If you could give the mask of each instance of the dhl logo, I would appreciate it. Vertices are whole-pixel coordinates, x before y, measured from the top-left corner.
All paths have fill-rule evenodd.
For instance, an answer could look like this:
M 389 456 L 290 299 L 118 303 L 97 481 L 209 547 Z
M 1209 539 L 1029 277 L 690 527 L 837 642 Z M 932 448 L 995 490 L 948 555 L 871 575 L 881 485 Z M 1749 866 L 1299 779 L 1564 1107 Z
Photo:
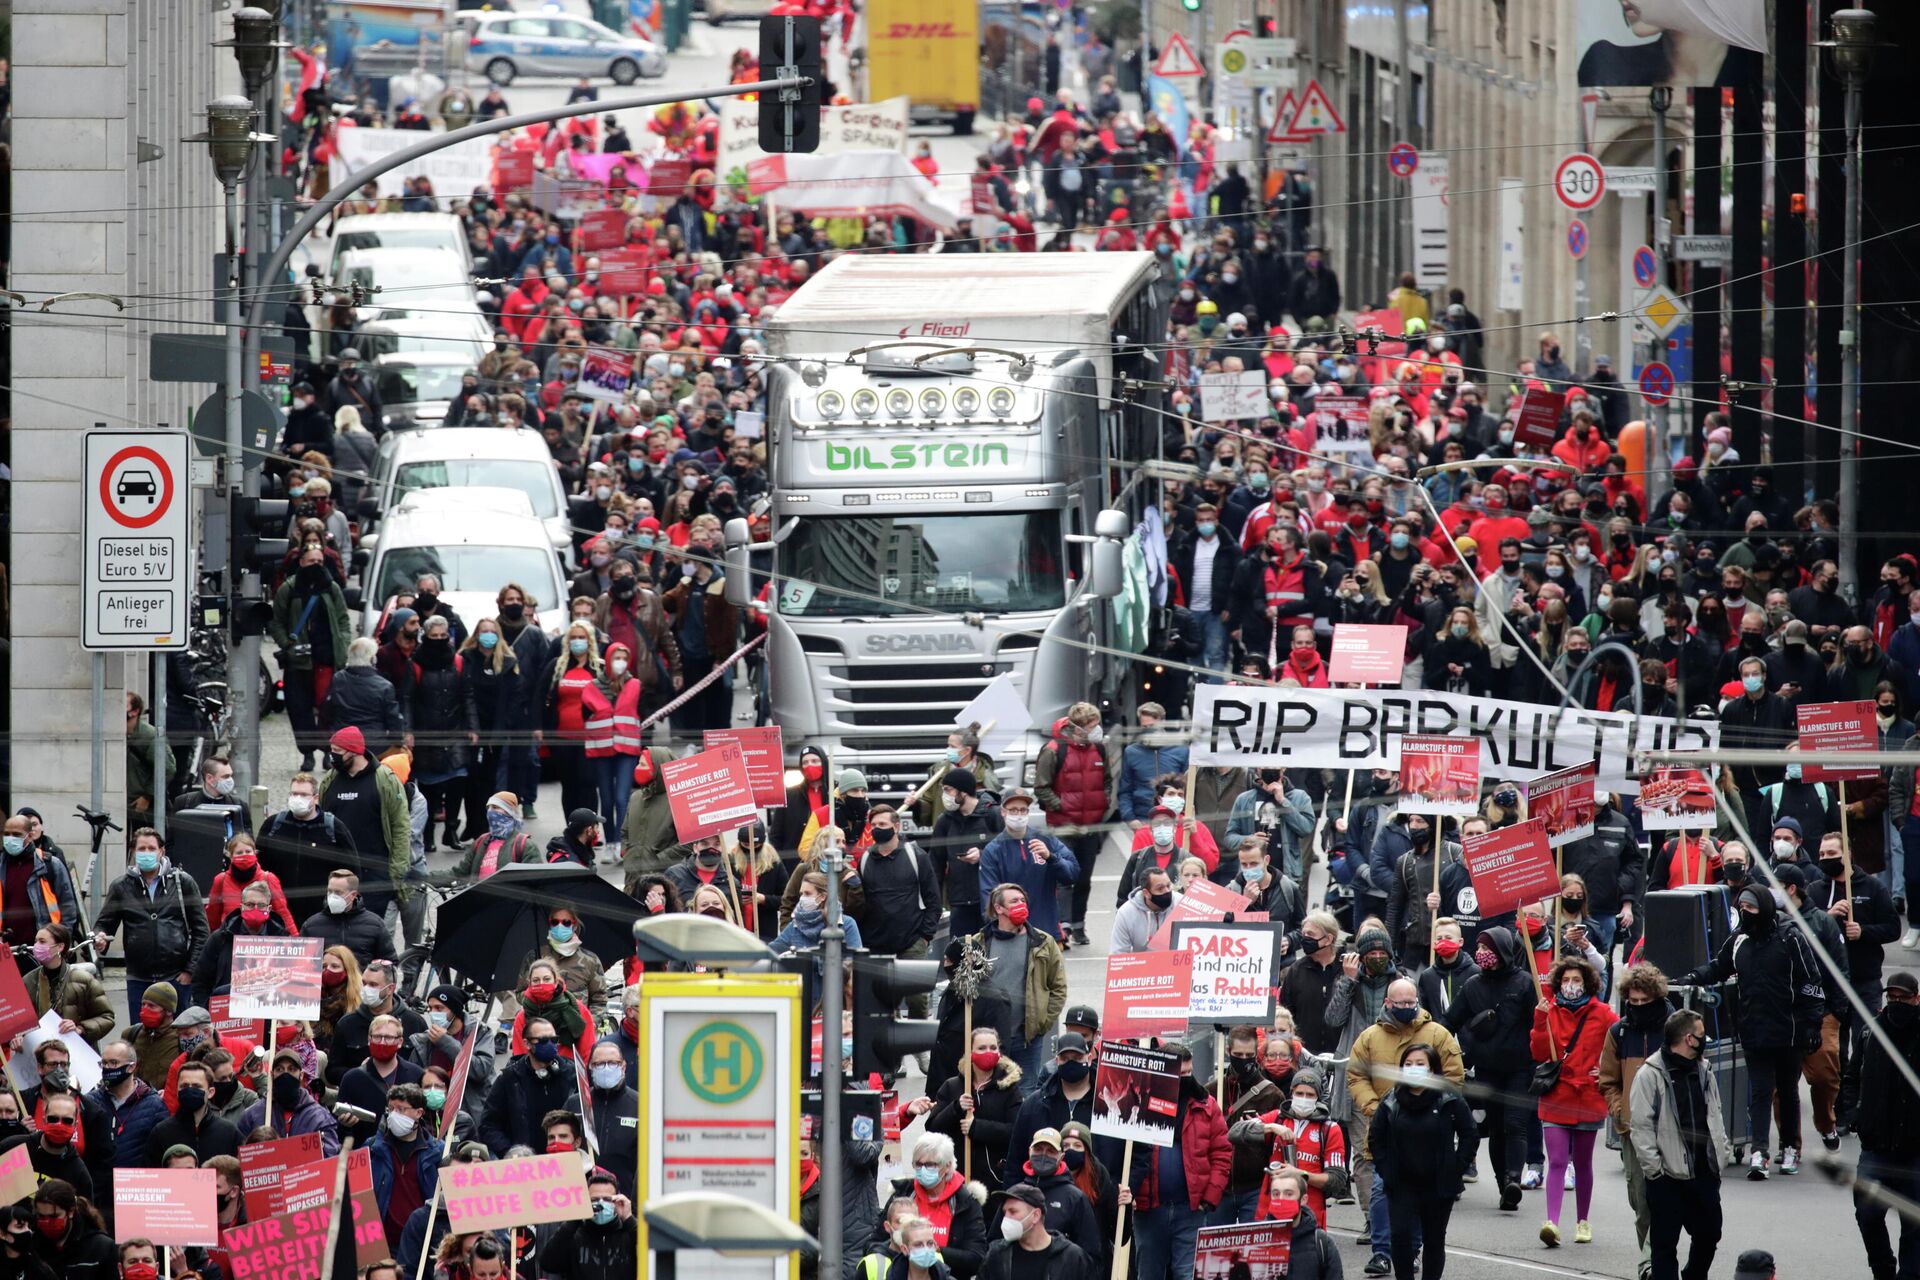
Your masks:
M 925 23 L 900 22 L 888 25 L 885 38 L 896 40 L 911 39 L 943 39 L 960 38 L 964 35 L 951 22 Z

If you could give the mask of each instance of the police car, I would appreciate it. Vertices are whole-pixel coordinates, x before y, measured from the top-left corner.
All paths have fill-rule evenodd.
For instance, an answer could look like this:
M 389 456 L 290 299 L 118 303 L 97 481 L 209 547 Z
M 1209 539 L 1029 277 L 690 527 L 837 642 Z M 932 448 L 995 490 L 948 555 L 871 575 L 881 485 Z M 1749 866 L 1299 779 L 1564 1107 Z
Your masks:
M 468 71 L 482 73 L 496 85 L 507 86 L 520 76 L 607 76 L 622 86 L 641 78 L 658 78 L 666 73 L 666 58 L 660 47 L 645 39 L 616 32 L 594 21 L 565 15 L 500 12 L 462 13 L 460 23 L 469 29 Z

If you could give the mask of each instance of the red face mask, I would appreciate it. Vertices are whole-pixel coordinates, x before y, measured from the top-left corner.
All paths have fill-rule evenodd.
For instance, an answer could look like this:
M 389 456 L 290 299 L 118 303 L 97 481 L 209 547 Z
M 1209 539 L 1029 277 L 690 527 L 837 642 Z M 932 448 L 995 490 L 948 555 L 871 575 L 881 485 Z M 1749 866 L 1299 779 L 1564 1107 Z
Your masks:
M 44 1237 L 51 1240 L 59 1240 L 66 1234 L 68 1227 L 66 1217 L 35 1217 L 35 1229 Z
M 230 860 L 231 869 L 242 874 L 250 874 L 257 868 L 257 855 L 252 853 L 235 853 Z
M 344 970 L 323 970 L 321 977 L 322 985 L 330 988 L 344 985 L 348 977 Z
M 370 1043 L 368 1047 L 370 1057 L 375 1061 L 384 1063 L 392 1060 L 397 1056 L 400 1046 L 392 1043 Z
M 546 1145 L 546 1152 L 551 1153 L 563 1153 L 575 1150 L 575 1146 L 571 1141 L 564 1139 L 550 1139 Z
M 261 908 L 243 908 L 241 914 L 243 922 L 249 928 L 258 929 L 266 923 L 271 914 L 270 910 Z
M 983 1073 L 990 1073 L 994 1071 L 1001 1057 L 1000 1052 L 993 1050 L 975 1051 L 970 1054 L 970 1060 L 975 1069 Z
M 623 1031 L 630 1039 L 637 1042 L 638 1032 L 637 1014 L 625 1014 L 622 1019 L 620 1024 Z
M 52 1145 L 57 1146 L 64 1145 L 71 1140 L 75 1130 L 75 1124 L 71 1121 L 48 1119 L 41 1124 L 40 1130 Z
M 1270 1202 L 1273 1216 L 1276 1221 L 1283 1223 L 1288 1223 L 1298 1219 L 1300 1200 L 1296 1197 L 1287 1197 Z
M 1017 927 L 1025 927 L 1029 918 L 1029 906 L 1024 901 L 1013 905 L 1009 908 L 1007 913 L 1010 921 Z
M 810 1178 L 817 1172 L 817 1164 L 813 1159 L 807 1158 L 802 1158 L 799 1163 L 803 1178 Z
M 1440 939 L 1434 943 L 1437 956 L 1450 961 L 1463 950 L 1463 941 L 1455 939 Z
M 801 768 L 802 775 L 808 782 L 818 782 L 824 774 L 824 767 L 817 763 L 804 763 Z
M 530 982 L 525 992 L 534 1003 L 544 1004 L 550 1002 L 553 998 L 558 988 L 557 982 Z
M 294 1042 L 298 1031 L 297 1027 L 289 1024 L 277 1027 L 275 1033 L 275 1046 L 284 1046 Z
M 155 1005 L 143 1004 L 140 1011 L 140 1020 L 143 1026 L 149 1029 L 156 1029 L 161 1026 L 168 1016 L 164 1010 Z
M 650 784 L 655 775 L 650 750 L 643 750 L 634 770 L 634 781 L 636 786 L 644 786 Z
M 159 1273 L 154 1265 L 146 1263 L 131 1263 L 123 1266 L 122 1271 L 123 1280 L 157 1280 Z

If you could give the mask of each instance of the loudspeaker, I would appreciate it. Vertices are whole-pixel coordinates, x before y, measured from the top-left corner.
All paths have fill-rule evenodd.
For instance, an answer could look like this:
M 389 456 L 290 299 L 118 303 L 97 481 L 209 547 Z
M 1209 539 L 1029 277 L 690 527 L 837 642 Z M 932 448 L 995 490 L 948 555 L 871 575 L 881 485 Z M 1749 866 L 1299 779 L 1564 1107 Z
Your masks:
M 1644 902 L 1645 934 L 1644 959 L 1657 967 L 1672 980 L 1711 960 L 1730 935 L 1731 894 L 1724 884 L 1695 885 L 1647 894 Z

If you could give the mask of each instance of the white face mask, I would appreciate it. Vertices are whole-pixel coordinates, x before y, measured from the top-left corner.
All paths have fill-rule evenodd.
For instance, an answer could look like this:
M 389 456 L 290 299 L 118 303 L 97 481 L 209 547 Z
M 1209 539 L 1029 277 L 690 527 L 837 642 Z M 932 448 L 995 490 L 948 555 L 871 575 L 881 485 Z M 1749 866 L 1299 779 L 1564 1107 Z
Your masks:
M 1423 1087 L 1431 1077 L 1431 1069 L 1425 1064 L 1407 1064 L 1401 1068 L 1406 1083 L 1415 1087 Z
M 626 660 L 622 659 L 613 659 L 609 665 L 612 672 L 615 676 L 621 676 L 625 675 L 628 669 L 628 664 Z
M 1776 861 L 1788 861 L 1792 860 L 1798 848 L 1789 840 L 1776 840 L 1771 843 Z
M 1004 814 L 1005 824 L 1009 832 L 1017 835 L 1025 832 L 1028 826 L 1029 817 L 1026 813 L 1016 814 L 1010 812 Z
M 1171 824 L 1157 823 L 1152 826 L 1152 839 L 1155 845 L 1160 848 L 1167 848 L 1173 843 L 1174 829 Z
M 291 795 L 288 800 L 288 811 L 296 817 L 306 817 L 313 809 L 313 798 L 305 795 Z
M 1162 800 L 1162 804 L 1176 815 L 1184 814 L 1185 801 L 1184 796 L 1172 795 Z
M 1290 1101 L 1290 1107 L 1293 1115 L 1303 1118 L 1311 1116 L 1318 1106 L 1318 1099 L 1313 1097 L 1293 1096 Z
M 416 1118 L 397 1112 L 389 1112 L 386 1118 L 389 1131 L 396 1137 L 404 1140 L 412 1136 L 417 1126 Z
M 1003 1216 L 1001 1224 L 1001 1234 L 1006 1241 L 1013 1242 L 1020 1240 L 1026 1234 L 1026 1228 L 1024 1220 L 1017 1220 L 1009 1216 Z
M 348 898 L 342 894 L 329 892 L 326 897 L 326 904 L 328 912 L 335 915 L 344 914 L 348 909 Z

